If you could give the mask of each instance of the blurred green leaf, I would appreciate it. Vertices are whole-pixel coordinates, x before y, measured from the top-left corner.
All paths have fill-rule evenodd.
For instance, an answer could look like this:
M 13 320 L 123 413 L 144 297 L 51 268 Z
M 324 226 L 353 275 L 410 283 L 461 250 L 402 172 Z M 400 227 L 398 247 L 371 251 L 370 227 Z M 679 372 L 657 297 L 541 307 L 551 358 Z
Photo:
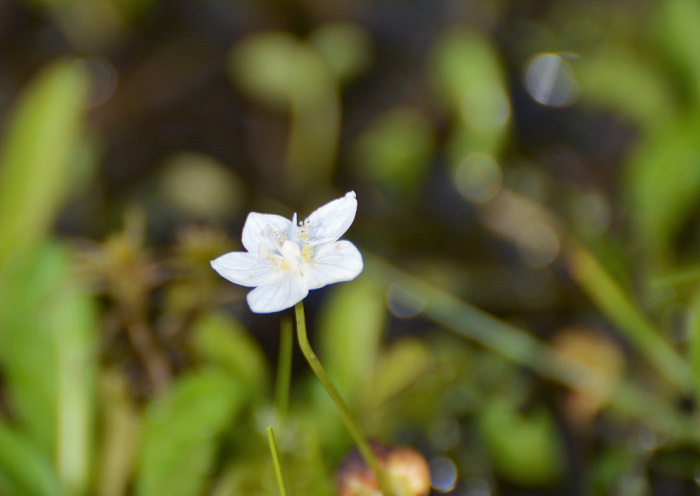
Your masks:
M 427 346 L 417 339 L 406 339 L 398 342 L 386 351 L 382 357 L 371 389 L 373 396 L 372 400 L 376 405 L 380 405 L 403 391 L 415 382 L 421 375 L 425 373 L 432 360 L 432 352 Z
M 329 67 L 317 52 L 307 44 L 287 33 L 271 31 L 255 34 L 238 43 L 231 51 L 228 67 L 232 79 L 252 98 L 277 109 L 289 109 L 291 118 L 286 160 L 288 169 L 287 187 L 298 192 L 305 192 L 317 187 L 326 186 L 330 181 L 336 155 L 340 129 L 340 100 L 336 81 Z
M 675 64 L 680 73 L 688 79 L 684 82 L 688 95 L 695 105 L 696 109 L 700 109 L 700 66 L 698 62 L 698 46 L 700 46 L 700 30 L 697 29 L 700 24 L 700 3 L 694 0 L 664 0 L 658 4 L 659 10 L 655 17 L 661 24 L 659 43 L 665 48 L 669 57 Z
M 4 494 L 20 494 L 24 496 L 60 496 L 64 494 L 48 459 L 33 448 L 31 443 L 5 424 L 0 422 L 0 472 L 13 487 L 13 491 Z
M 636 124 L 647 130 L 657 128 L 668 123 L 670 119 L 674 118 L 677 111 L 667 76 L 656 64 L 642 58 L 630 49 L 608 50 L 603 56 L 577 60 L 576 66 L 582 89 L 581 98 L 598 106 L 605 106 L 629 118 Z
M 257 343 L 249 334 L 242 325 L 231 317 L 220 313 L 211 313 L 200 318 L 193 327 L 192 342 L 197 354 L 204 360 L 219 367 L 223 370 L 231 374 L 248 393 L 259 397 L 269 390 L 269 382 L 270 374 L 265 356 Z
M 11 252 L 25 248 L 45 235 L 64 196 L 71 174 L 71 157 L 74 152 L 79 134 L 82 113 L 88 91 L 88 75 L 79 63 L 62 59 L 43 70 L 26 90 L 15 107 L 10 126 L 4 140 L 4 148 L 0 157 L 0 266 L 5 262 Z
M 230 375 L 219 370 L 205 370 L 180 377 L 165 394 L 147 407 L 142 432 L 142 442 L 140 447 L 136 480 L 136 495 L 141 496 L 197 496 L 203 493 L 212 470 L 216 450 L 221 434 L 231 423 L 237 410 L 243 405 L 243 393 L 238 384 Z
M 430 124 L 419 112 L 409 108 L 396 108 L 385 113 L 369 126 L 359 138 L 354 151 L 354 158 L 359 167 L 367 176 L 391 191 L 404 194 L 411 194 L 420 191 L 420 184 L 431 161 L 435 141 Z
M 479 417 L 479 429 L 491 457 L 499 473 L 512 481 L 525 485 L 537 485 L 550 484 L 562 476 L 565 468 L 563 464 L 564 458 L 562 449 L 555 424 L 550 414 L 542 408 L 524 414 L 520 413 L 517 406 L 510 400 L 503 398 L 495 398 L 484 407 Z
M 328 65 L 334 75 L 339 81 L 344 82 L 355 77 L 365 70 L 370 63 L 372 47 L 368 34 L 358 25 L 342 22 L 336 22 L 323 25 L 317 29 L 310 35 L 309 42 L 318 52 Z
M 510 115 L 510 104 L 506 90 L 501 61 L 489 39 L 476 33 L 462 30 L 455 30 L 442 34 L 433 50 L 433 72 L 438 93 L 448 110 L 454 112 L 458 119 L 448 145 L 450 163 L 456 165 L 471 152 L 479 151 L 491 154 L 498 151 L 505 136 Z
M 635 152 L 629 163 L 627 188 L 630 199 L 630 213 L 635 231 L 636 240 L 642 244 L 645 262 L 651 263 L 651 271 L 663 269 L 671 260 L 675 238 L 697 204 L 697 199 L 700 193 L 700 113 L 689 120 L 677 121 L 661 130 L 644 142 Z
M 369 388 L 374 372 L 386 314 L 383 294 L 380 289 L 367 280 L 361 278 L 353 282 L 335 287 L 324 307 L 319 320 L 320 357 L 332 381 L 340 392 L 347 405 L 352 409 L 359 407 L 358 403 L 369 397 Z
M 694 373 L 696 388 L 696 394 L 700 392 L 700 293 L 696 292 L 693 296 L 690 303 L 690 328 L 688 353 L 689 363 Z
M 256 99 L 274 107 L 284 109 L 288 108 L 292 95 L 306 78 L 313 78 L 313 74 L 316 70 L 313 61 L 306 56 L 306 51 L 301 42 L 291 35 L 280 31 L 254 35 L 245 39 L 232 49 L 229 60 L 229 73 L 233 80 L 247 93 Z
M 590 474 L 590 486 L 594 489 L 594 494 L 607 495 L 612 487 L 626 474 L 631 472 L 635 472 L 639 461 L 635 459 L 635 453 L 621 446 L 616 445 L 605 451 L 598 454 Z
M 122 496 L 129 494 L 127 490 L 132 478 L 135 461 L 139 430 L 143 419 L 141 410 L 130 396 L 129 386 L 127 377 L 118 369 L 108 369 L 99 376 L 99 402 L 103 407 L 101 412 L 99 436 L 100 442 L 100 451 L 99 468 L 95 493 L 100 496 Z
M 84 292 L 75 287 L 69 286 L 58 289 L 51 304 L 51 325 L 54 329 L 53 333 L 57 365 L 55 378 L 58 386 L 56 412 L 57 418 L 58 472 L 61 479 L 72 494 L 86 494 L 93 458 L 93 434 L 95 410 L 96 336 L 97 320 L 93 303 Z
M 92 456 L 92 433 L 95 403 L 94 399 L 95 317 L 91 302 L 87 295 L 71 282 L 70 263 L 67 254 L 57 246 L 47 245 L 13 257 L 13 264 L 0 273 L 0 357 L 9 387 L 10 402 L 20 425 L 39 451 L 51 460 L 55 459 L 58 476 L 67 489 L 74 495 L 86 492 Z
M 109 0 L 109 2 L 121 15 L 124 20 L 133 22 L 150 12 L 154 5 L 158 3 L 158 0 Z
M 298 425 L 295 418 L 293 423 L 287 423 L 284 432 L 277 439 L 281 454 L 288 495 L 298 495 L 329 496 L 335 494 L 332 475 L 328 473 L 328 453 L 322 451 L 313 420 Z M 269 496 L 278 494 L 275 484 L 275 475 L 268 452 L 257 451 L 257 446 L 265 448 L 263 437 L 255 437 L 256 446 L 249 449 L 253 453 L 226 466 L 211 492 L 211 496 Z

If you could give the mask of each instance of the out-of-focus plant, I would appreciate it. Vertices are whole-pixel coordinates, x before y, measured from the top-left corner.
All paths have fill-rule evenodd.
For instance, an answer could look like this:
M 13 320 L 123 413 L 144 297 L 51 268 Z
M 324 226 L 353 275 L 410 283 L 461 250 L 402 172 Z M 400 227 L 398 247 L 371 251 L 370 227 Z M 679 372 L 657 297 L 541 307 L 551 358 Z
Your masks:
M 88 77 L 83 67 L 75 61 L 63 60 L 54 63 L 37 76 L 15 107 L 12 120 L 4 139 L 0 167 L 0 319 L 1 366 L 7 383 L 7 399 L 10 416 L 2 422 L 4 445 L 2 469 L 8 492 L 23 494 L 87 494 L 93 451 L 96 322 L 93 302 L 71 277 L 71 262 L 66 250 L 48 239 L 49 230 L 70 183 L 80 135 L 81 116 L 88 94 Z
M 386 86 L 385 73 L 414 58 L 402 31 L 381 23 L 384 4 L 363 3 L 369 17 L 345 15 L 355 22 L 313 24 L 339 5 L 296 1 L 279 17 L 269 2 L 204 2 L 198 7 L 133 0 L 25 0 L 42 21 L 38 48 L 96 54 L 86 62 L 62 60 L 45 68 L 24 91 L 5 123 L 0 158 L 0 493 L 38 495 L 258 495 L 277 491 L 264 427 L 273 424 L 288 494 L 334 495 L 333 475 L 352 445 L 323 390 L 300 369 L 273 388 L 271 364 L 260 343 L 273 350 L 276 319 L 250 325 L 275 328 L 257 337 L 249 331 L 243 291 L 219 283 L 208 260 L 237 247 L 220 230 L 238 222 L 246 203 L 265 203 L 271 190 L 292 206 L 309 206 L 348 179 L 369 200 L 357 228 L 368 268 L 359 280 L 314 296 L 308 325 L 331 377 L 369 437 L 417 446 L 429 458 L 435 492 L 508 494 L 510 486 L 598 494 L 643 492 L 658 475 L 695 487 L 699 445 L 696 407 L 700 374 L 697 208 L 700 189 L 700 125 L 697 52 L 700 9 L 694 0 L 664 0 L 632 10 L 625 2 L 550 3 L 533 9 L 516 2 L 453 2 L 435 4 L 440 22 L 420 17 L 420 69 Z M 83 110 L 123 91 L 117 107 L 144 106 L 154 130 L 179 110 L 155 115 L 179 98 L 207 105 L 207 69 L 225 61 L 231 85 L 220 79 L 220 95 L 233 96 L 240 108 L 197 112 L 198 123 L 219 114 L 246 122 L 221 134 L 246 142 L 229 156 L 209 126 L 205 140 L 186 142 L 186 151 L 168 149 L 137 207 L 127 213 L 123 231 L 108 233 L 102 242 L 67 243 L 50 231 L 92 145 L 83 129 Z M 92 133 L 133 125 L 130 111 L 113 120 L 105 106 L 94 113 Z M 163 82 L 184 80 L 167 70 L 196 67 L 197 76 L 169 92 Z M 179 224 L 198 224 L 164 234 L 152 205 Z M 180 48 L 195 38 L 203 41 L 202 60 Z M 104 92 L 88 90 L 102 69 L 110 73 Z M 116 166 L 131 162 L 131 144 L 119 150 Z M 99 185 L 92 191 L 112 207 L 118 201 Z M 231 19 L 264 24 L 264 30 L 239 29 Z M 183 32 L 137 33 L 141 27 L 174 27 Z M 394 42 L 406 58 L 390 65 Z M 370 247 L 391 257 L 391 263 L 372 254 Z M 155 246 L 148 227 L 160 229 Z M 186 22 L 172 23 L 175 8 Z M 154 50 L 141 61 L 139 49 Z
M 371 46 L 363 30 L 349 24 L 333 23 L 321 27 L 313 33 L 308 41 L 298 39 L 285 32 L 271 32 L 255 34 L 238 43 L 231 51 L 229 69 L 232 80 L 249 96 L 275 110 L 289 113 L 289 131 L 283 171 L 288 189 L 296 192 L 320 190 L 329 183 L 334 173 L 340 135 L 341 113 L 340 84 L 356 76 L 366 67 Z M 270 177 L 280 172 L 271 171 Z

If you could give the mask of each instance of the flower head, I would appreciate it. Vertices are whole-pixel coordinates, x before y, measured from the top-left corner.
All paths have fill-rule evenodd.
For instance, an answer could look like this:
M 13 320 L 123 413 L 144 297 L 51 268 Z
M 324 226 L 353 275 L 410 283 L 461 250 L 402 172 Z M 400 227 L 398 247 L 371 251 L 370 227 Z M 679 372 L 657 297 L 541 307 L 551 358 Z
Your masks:
M 231 252 L 212 261 L 211 265 L 221 276 L 232 282 L 243 286 L 255 288 L 246 297 L 252 312 L 267 313 L 281 311 L 294 305 L 305 298 L 310 290 L 317 289 L 333 283 L 352 280 L 363 270 L 363 259 L 356 247 L 349 241 L 339 239 L 348 229 L 354 220 L 357 208 L 356 194 L 349 191 L 344 197 L 332 201 L 316 210 L 307 219 L 297 222 L 296 213 L 291 221 L 281 216 L 253 212 L 249 214 L 243 227 L 242 243 L 247 252 Z

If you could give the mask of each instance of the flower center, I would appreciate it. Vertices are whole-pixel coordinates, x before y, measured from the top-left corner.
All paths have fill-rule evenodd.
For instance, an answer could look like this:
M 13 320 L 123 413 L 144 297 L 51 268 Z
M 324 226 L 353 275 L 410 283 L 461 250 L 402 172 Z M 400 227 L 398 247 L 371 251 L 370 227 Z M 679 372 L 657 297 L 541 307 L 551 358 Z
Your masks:
M 280 269 L 285 270 L 289 270 L 291 267 L 290 261 L 282 254 L 276 250 L 271 250 L 265 246 L 260 246 L 260 257 L 271 262 L 274 267 Z
M 310 221 L 307 219 L 302 222 L 299 222 L 297 228 L 297 237 L 301 242 L 301 255 L 304 260 L 308 262 L 312 259 L 313 255 L 313 248 L 309 241 L 309 235 L 311 226 Z
M 269 260 L 276 269 L 289 270 L 293 267 L 298 267 L 301 271 L 301 265 L 305 262 L 310 262 L 313 257 L 313 247 L 309 239 L 311 226 L 310 222 L 307 218 L 306 220 L 298 222 L 296 233 L 296 239 L 290 240 L 288 235 L 283 232 L 273 230 L 272 226 L 266 226 L 262 233 L 265 238 L 272 242 L 273 249 L 261 244 L 260 251 L 261 258 Z
M 268 224 L 263 230 L 262 234 L 266 239 L 270 240 L 276 249 L 271 249 L 263 244 L 259 249 L 259 254 L 261 258 L 270 261 L 275 268 L 285 270 L 289 270 L 291 266 L 290 262 L 284 254 L 282 250 L 283 244 L 288 240 L 288 236 L 284 233 L 279 231 L 274 231 L 272 227 Z

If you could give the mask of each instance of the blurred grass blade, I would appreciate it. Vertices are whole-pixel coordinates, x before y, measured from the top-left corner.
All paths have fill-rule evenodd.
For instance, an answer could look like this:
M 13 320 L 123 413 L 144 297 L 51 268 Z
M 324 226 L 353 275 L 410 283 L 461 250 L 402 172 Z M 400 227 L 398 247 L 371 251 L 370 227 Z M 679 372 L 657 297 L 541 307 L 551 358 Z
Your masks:
M 26 496 L 61 496 L 65 494 L 62 490 L 47 458 L 36 452 L 27 440 L 20 437 L 16 431 L 12 430 L 4 423 L 0 423 L 0 472 L 9 482 L 15 491 L 11 494 L 20 494 Z
M 493 317 L 481 310 L 460 300 L 453 295 L 407 274 L 392 266 L 379 258 L 364 252 L 366 272 L 378 277 L 386 283 L 394 283 L 403 288 L 416 298 L 425 302 L 424 313 L 431 319 L 516 363 L 524 365 L 544 375 L 560 382 L 567 382 L 567 375 L 557 368 L 552 352 L 535 338 L 523 330 Z
M 37 450 L 50 460 L 56 460 L 58 476 L 65 488 L 73 494 L 84 494 L 87 488 L 91 459 L 94 407 L 94 331 L 96 327 L 94 312 L 89 298 L 70 282 L 70 264 L 67 254 L 56 245 L 46 245 L 13 258 L 13 264 L 0 271 L 0 358 L 7 382 L 9 402 L 20 427 Z
M 675 386 L 682 392 L 689 392 L 693 390 L 694 382 L 692 371 L 682 359 L 661 336 L 661 335 L 636 308 L 630 298 L 613 278 L 593 256 L 590 252 L 578 244 L 570 243 L 568 247 L 569 267 L 574 278 L 587 294 L 630 341 L 640 353 L 644 356 Z
M 77 62 L 63 60 L 55 63 L 39 74 L 23 94 L 15 109 L 0 157 L 0 265 L 5 263 L 7 256 L 41 238 L 46 232 L 62 200 L 70 175 L 71 163 L 70 159 L 75 147 L 79 132 L 81 116 L 88 91 L 88 75 Z
M 209 370 L 182 376 L 165 395 L 148 406 L 143 426 L 136 482 L 136 496 L 198 496 L 203 494 L 212 469 L 218 441 L 222 432 L 230 425 L 234 414 L 243 404 L 244 398 L 238 385 L 228 374 L 217 370 Z
M 597 394 L 596 374 L 580 364 L 562 360 L 546 345 L 522 329 L 500 320 L 473 306 L 460 300 L 450 293 L 399 270 L 381 259 L 365 251 L 365 272 L 387 285 L 397 283 L 425 302 L 423 315 L 456 334 L 478 343 L 490 350 L 541 375 L 565 386 Z M 612 410 L 625 417 L 646 423 L 678 440 L 700 443 L 695 419 L 677 410 L 660 395 L 666 391 L 652 395 L 628 382 L 621 385 L 610 398 Z

